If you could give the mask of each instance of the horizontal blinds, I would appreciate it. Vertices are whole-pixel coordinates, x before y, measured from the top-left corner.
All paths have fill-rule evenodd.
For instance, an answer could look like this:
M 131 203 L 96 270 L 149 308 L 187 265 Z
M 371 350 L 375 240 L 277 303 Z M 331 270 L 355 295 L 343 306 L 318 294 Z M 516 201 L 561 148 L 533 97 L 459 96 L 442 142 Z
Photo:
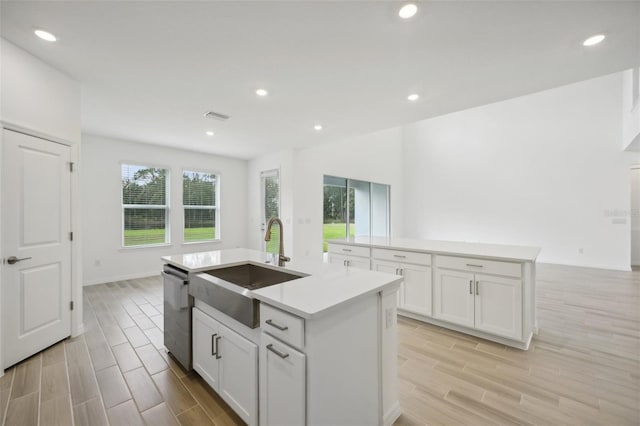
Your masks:
M 121 169 L 123 221 L 123 246 L 135 246 L 167 243 L 167 234 L 168 208 L 167 203 L 167 170 L 140 165 L 122 164 Z
M 218 208 L 217 203 L 218 177 L 214 174 L 202 172 L 190 171 L 183 171 L 183 195 L 184 217 L 184 241 L 189 242 L 213 240 L 218 238 L 217 225 Z

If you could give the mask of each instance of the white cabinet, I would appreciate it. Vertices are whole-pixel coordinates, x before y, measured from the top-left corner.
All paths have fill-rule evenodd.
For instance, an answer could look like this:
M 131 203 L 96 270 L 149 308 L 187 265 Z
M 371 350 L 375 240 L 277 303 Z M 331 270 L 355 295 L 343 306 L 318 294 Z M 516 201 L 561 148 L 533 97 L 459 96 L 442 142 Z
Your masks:
M 263 389 L 261 393 L 261 426 L 296 426 L 306 424 L 306 400 L 305 355 L 265 333 L 261 333 L 261 385 Z
M 517 278 L 496 276 L 465 271 L 450 270 L 438 267 L 436 271 L 436 278 L 434 296 L 434 317 L 438 319 L 496 335 L 518 340 L 522 339 L 522 280 Z M 505 270 L 510 266 L 506 265 L 501 269 Z M 480 262 L 474 262 L 472 268 Z
M 370 249 L 362 247 L 330 244 L 328 246 L 328 255 L 329 263 L 334 264 L 342 265 L 346 267 L 351 267 L 359 269 L 369 270 L 371 269 L 370 256 Z
M 242 419 L 250 425 L 258 425 L 258 350 L 256 345 L 198 309 L 193 307 L 193 367 L 217 393 L 221 396 Z
M 406 251 L 374 248 L 372 251 L 372 269 L 376 271 L 390 273 L 402 276 L 404 278 L 398 294 L 398 308 L 402 310 L 426 316 L 432 316 L 432 281 L 431 254 Z

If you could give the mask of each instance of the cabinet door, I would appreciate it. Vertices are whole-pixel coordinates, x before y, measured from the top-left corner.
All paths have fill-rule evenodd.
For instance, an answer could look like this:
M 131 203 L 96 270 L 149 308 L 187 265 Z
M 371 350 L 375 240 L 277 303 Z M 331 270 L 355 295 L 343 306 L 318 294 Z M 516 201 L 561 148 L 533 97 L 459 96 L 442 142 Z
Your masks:
M 475 326 L 478 330 L 519 340 L 522 338 L 522 281 L 519 279 L 475 274 Z
M 403 289 L 400 306 L 403 309 L 424 315 L 432 316 L 432 269 L 426 266 L 409 264 L 400 264 L 401 274 L 404 278 Z
M 198 309 L 193 307 L 193 328 L 192 332 L 193 340 L 193 369 L 198 372 L 213 389 L 217 390 L 219 382 L 218 365 L 219 361 L 216 357 L 216 339 L 219 344 L 220 338 L 219 323 Z
M 218 392 L 237 414 L 249 425 L 258 425 L 258 350 L 256 345 L 225 326 L 220 324 L 219 328 L 221 337 L 217 349 L 220 357 L 219 362 L 219 388 Z
M 362 257 L 346 255 L 341 254 L 329 253 L 329 263 L 339 265 L 347 266 L 347 262 L 350 267 L 359 269 L 370 270 L 370 259 Z
M 260 426 L 297 426 L 306 424 L 306 392 L 305 355 L 282 343 L 265 333 L 261 333 L 260 361 L 261 375 L 260 410 Z
M 466 272 L 449 270 L 438 268 L 436 271 L 436 279 L 434 293 L 434 317 L 449 322 L 470 327 L 474 327 L 474 274 Z
M 398 263 L 394 262 L 385 261 L 377 260 L 372 260 L 372 270 L 396 275 L 399 271 L 399 267 Z M 404 283 L 401 283 L 399 291 L 397 293 L 397 305 L 400 309 L 405 307 L 402 305 L 403 301 Z
M 345 261 L 347 260 L 347 256 L 341 254 L 329 253 L 328 256 L 329 263 L 332 264 L 345 266 Z

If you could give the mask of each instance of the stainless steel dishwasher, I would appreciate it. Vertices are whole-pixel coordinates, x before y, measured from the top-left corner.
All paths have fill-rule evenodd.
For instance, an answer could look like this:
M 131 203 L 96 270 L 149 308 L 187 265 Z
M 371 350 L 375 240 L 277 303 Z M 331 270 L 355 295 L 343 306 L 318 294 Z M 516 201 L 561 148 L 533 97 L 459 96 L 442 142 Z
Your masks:
M 162 271 L 164 294 L 164 345 L 177 362 L 178 362 L 188 371 L 192 370 L 192 316 L 193 298 L 188 292 L 189 277 L 187 272 L 171 265 L 165 264 Z

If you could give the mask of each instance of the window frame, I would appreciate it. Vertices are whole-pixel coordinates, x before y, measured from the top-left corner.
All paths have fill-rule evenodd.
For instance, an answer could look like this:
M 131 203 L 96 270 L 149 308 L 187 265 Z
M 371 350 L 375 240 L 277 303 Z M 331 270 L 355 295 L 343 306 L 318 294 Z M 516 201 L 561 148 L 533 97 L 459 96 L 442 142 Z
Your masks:
M 150 248 L 171 245 L 171 180 L 172 172 L 170 167 L 146 162 L 130 161 L 123 160 L 119 162 L 120 178 L 120 196 L 121 228 L 121 249 L 131 249 Z M 165 181 L 165 205 L 123 204 L 122 169 L 123 165 L 135 166 L 166 170 Z M 133 245 L 125 245 L 125 208 L 154 209 L 165 209 L 165 238 L 164 242 L 158 243 L 141 244 Z
M 182 245 L 200 244 L 220 242 L 222 233 L 220 217 L 221 183 L 221 173 L 210 169 L 206 169 L 198 167 L 183 167 L 180 174 L 181 185 L 180 203 L 182 207 Z M 183 181 L 185 172 L 208 174 L 215 175 L 215 206 L 185 206 L 184 201 L 184 188 Z M 215 237 L 212 239 L 193 241 L 185 241 L 185 234 L 186 226 L 184 219 L 185 208 L 198 209 L 213 209 L 215 213 Z

